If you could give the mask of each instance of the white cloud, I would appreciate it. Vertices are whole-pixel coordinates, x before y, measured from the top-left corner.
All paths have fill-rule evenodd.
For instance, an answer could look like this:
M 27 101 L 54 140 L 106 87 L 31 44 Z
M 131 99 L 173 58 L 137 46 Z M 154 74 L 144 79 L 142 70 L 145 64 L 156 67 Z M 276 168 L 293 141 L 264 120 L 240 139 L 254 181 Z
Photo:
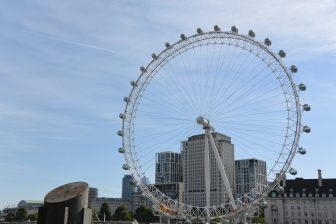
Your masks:
M 197 25 L 205 28 L 205 30 L 212 29 L 212 25 L 216 24 L 221 25 L 223 30 L 228 30 L 231 25 L 235 24 L 240 28 L 240 32 L 245 33 L 250 29 L 254 29 L 257 34 L 257 39 L 261 40 L 267 36 L 277 41 L 276 45 L 286 48 L 299 57 L 303 57 L 308 53 L 316 54 L 331 53 L 336 53 L 336 29 L 332 28 L 336 26 L 336 2 L 332 0 L 320 1 L 305 1 L 303 0 L 295 1 L 286 0 L 280 1 L 254 0 L 252 1 L 182 1 L 171 1 L 167 2 L 157 1 L 152 1 L 153 7 L 149 12 L 149 17 L 152 19 L 154 24 L 182 30 L 186 30 L 186 32 L 194 31 Z M 312 58 L 317 55 L 311 55 Z

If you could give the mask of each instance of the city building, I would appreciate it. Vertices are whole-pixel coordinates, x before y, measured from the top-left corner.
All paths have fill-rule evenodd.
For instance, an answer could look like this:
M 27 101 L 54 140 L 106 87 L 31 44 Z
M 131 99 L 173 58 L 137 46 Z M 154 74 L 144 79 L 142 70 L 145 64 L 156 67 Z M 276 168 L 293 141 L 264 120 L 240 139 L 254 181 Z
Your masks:
M 93 201 L 92 205 L 92 209 L 98 212 L 99 212 L 100 209 L 103 203 L 107 203 L 110 208 L 112 215 L 118 207 L 122 205 L 125 205 L 130 211 L 131 207 L 131 201 L 123 199 L 124 198 L 113 198 L 101 197 L 97 197 L 96 200 Z
M 122 182 L 122 198 L 125 200 L 132 201 L 132 195 L 135 190 L 135 188 L 132 184 L 132 176 L 130 175 L 124 175 Z
M 1 214 L 0 215 L 0 221 L 5 221 L 5 219 L 9 213 L 11 213 L 15 214 L 17 212 L 18 208 L 14 206 L 12 207 L 7 207 L 3 209 Z
M 181 155 L 180 153 L 172 152 L 166 151 L 168 152 L 161 152 L 156 154 L 156 161 L 155 180 L 155 184 L 166 184 L 182 182 L 182 160 Z
M 31 200 L 22 200 L 18 203 L 17 208 L 25 208 L 27 212 L 28 216 L 30 214 L 37 214 L 38 212 L 39 207 L 44 205 L 43 201 Z
M 135 213 L 135 210 L 142 205 L 148 207 L 152 207 L 153 203 L 151 202 L 149 198 L 148 198 L 142 193 L 140 189 L 137 188 L 133 193 L 132 196 L 132 201 L 130 211 L 133 211 L 131 212 Z
M 265 218 L 265 223 L 270 224 L 336 224 L 336 179 L 322 179 L 321 170 L 318 170 L 318 179 L 309 179 L 297 178 L 293 180 L 287 180 L 283 181 L 284 192 L 282 193 L 276 191 L 272 191 L 267 198 L 268 207 L 264 210 Z
M 263 185 L 264 187 L 267 183 L 267 174 L 266 163 L 265 161 L 259 160 L 252 158 L 254 159 L 248 159 L 236 160 L 235 162 L 236 192 L 236 197 L 241 197 L 246 193 L 250 192 L 253 189 L 258 190 L 256 191 L 262 192 L 263 190 Z
M 183 201 L 184 187 L 184 183 L 182 182 L 178 182 L 180 183 L 173 183 L 161 184 L 157 184 L 154 186 L 158 189 L 168 197 L 172 199 L 180 202 L 181 204 Z
M 182 142 L 183 177 L 184 187 L 184 203 L 196 206 L 206 206 L 205 178 L 204 163 L 205 134 L 188 137 L 188 140 Z M 231 138 L 223 134 L 215 132 L 216 133 L 212 133 L 213 138 L 217 146 L 220 157 L 224 166 L 229 183 L 233 193 L 235 193 L 235 169 L 234 150 L 234 146 L 231 142 Z M 224 187 L 221 175 L 216 163 L 213 151 L 210 149 L 209 158 L 210 169 L 209 167 L 210 179 L 210 205 L 217 205 L 225 203 L 229 200 L 227 192 Z
M 89 188 L 88 203 L 88 207 L 91 208 L 92 208 L 92 204 L 96 199 L 98 196 L 98 189 L 96 188 L 91 187 Z

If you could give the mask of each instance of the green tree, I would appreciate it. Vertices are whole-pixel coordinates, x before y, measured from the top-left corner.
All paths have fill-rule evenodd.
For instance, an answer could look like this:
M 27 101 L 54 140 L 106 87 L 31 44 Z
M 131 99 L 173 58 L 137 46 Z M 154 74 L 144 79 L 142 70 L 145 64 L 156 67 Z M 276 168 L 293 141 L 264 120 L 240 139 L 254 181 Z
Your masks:
M 97 215 L 98 215 L 96 211 L 94 209 L 92 212 L 92 221 L 98 221 Z
M 28 215 L 27 220 L 32 221 L 36 221 L 38 217 L 36 213 L 34 214 L 32 214 Z
M 157 222 L 159 218 L 155 216 L 154 215 L 151 208 L 146 207 L 142 205 L 140 207 L 136 209 L 134 217 L 135 217 L 135 219 L 141 223 L 144 223 Z
M 15 215 L 15 221 L 20 221 L 20 222 L 28 220 L 27 219 L 27 210 L 24 208 L 19 208 Z
M 99 213 L 99 217 L 101 221 L 104 220 L 104 216 L 105 214 L 105 219 L 106 221 L 110 221 L 112 218 L 111 211 L 109 205 L 107 203 L 103 203 L 100 209 Z
M 118 207 L 115 211 L 115 212 L 112 217 L 112 220 L 119 221 L 130 221 L 131 219 L 131 217 L 127 208 L 125 205 L 122 205 Z
M 134 215 L 132 211 L 129 211 L 129 214 L 131 218 L 131 220 L 134 220 Z
M 259 215 L 257 217 L 253 217 L 252 219 L 252 223 L 264 224 L 265 222 L 264 213 L 264 209 L 260 209 L 259 211 Z
M 11 222 L 15 221 L 15 214 L 13 212 L 9 212 L 6 217 L 5 220 L 7 222 Z

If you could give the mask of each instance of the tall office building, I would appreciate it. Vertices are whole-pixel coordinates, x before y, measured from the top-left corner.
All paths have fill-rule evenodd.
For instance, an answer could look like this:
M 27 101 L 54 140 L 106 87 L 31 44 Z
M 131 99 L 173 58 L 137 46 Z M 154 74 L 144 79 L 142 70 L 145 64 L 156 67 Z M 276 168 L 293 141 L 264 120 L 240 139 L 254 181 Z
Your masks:
M 131 201 L 132 199 L 132 193 L 134 193 L 135 189 L 135 187 L 131 185 L 132 176 L 130 175 L 124 175 L 122 183 L 122 199 Z
M 242 160 L 236 160 L 235 163 L 236 185 L 236 197 L 240 197 L 254 189 L 258 191 L 263 191 L 263 186 L 267 185 L 267 179 L 266 162 L 261 160 L 253 159 L 244 159 Z
M 96 199 L 98 196 L 98 189 L 96 188 L 91 187 L 89 188 L 88 201 L 88 207 L 92 208 L 92 204 Z
M 155 184 L 169 184 L 173 183 L 182 182 L 182 162 L 181 155 L 180 153 L 172 152 L 161 152 L 156 154 L 156 161 L 155 180 Z
M 184 187 L 184 203 L 196 206 L 206 206 L 205 177 L 204 164 L 205 134 L 190 136 L 187 140 L 182 142 L 183 175 Z M 223 134 L 215 132 L 216 133 L 212 133 L 213 138 L 217 146 L 219 154 L 225 169 L 233 195 L 235 191 L 235 169 L 234 150 L 234 146 L 231 142 L 231 138 Z M 210 176 L 210 205 L 218 205 L 229 201 L 229 198 L 221 177 L 219 169 L 215 160 L 214 154 L 210 145 L 209 162 L 210 166 L 209 170 Z

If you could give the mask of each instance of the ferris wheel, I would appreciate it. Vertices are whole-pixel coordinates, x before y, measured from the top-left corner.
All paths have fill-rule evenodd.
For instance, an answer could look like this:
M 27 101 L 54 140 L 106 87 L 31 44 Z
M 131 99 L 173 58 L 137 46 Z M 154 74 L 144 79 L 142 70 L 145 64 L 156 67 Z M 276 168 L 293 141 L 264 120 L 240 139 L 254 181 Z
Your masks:
M 222 31 L 216 24 L 213 31 L 205 32 L 198 27 L 196 34 L 189 36 L 181 33 L 180 40 L 172 44 L 165 42 L 165 49 L 158 54 L 154 53 L 149 64 L 140 68 L 140 75 L 137 80 L 131 82 L 131 92 L 124 100 L 126 104 L 124 112 L 119 115 L 122 120 L 122 128 L 117 134 L 122 137 L 122 147 L 118 148 L 125 158 L 123 168 L 131 173 L 134 183 L 153 204 L 154 208 L 166 216 L 186 220 L 200 219 L 209 222 L 215 218 L 227 219 L 240 214 L 254 206 L 266 206 L 265 198 L 269 192 L 275 189 L 283 191 L 279 183 L 286 173 L 296 176 L 297 170 L 291 166 L 295 154 L 305 154 L 306 150 L 298 145 L 301 132 L 309 133 L 311 128 L 301 123 L 302 112 L 312 109 L 308 104 L 301 104 L 299 100 L 299 91 L 306 91 L 306 86 L 302 83 L 297 85 L 294 81 L 294 75 L 299 70 L 294 64 L 288 67 L 282 62 L 286 55 L 284 49 L 275 54 L 270 48 L 272 42 L 268 37 L 262 42 L 255 39 L 256 33 L 251 29 L 247 35 L 239 34 L 237 27 L 232 26 L 230 31 Z M 164 176 L 158 168 L 157 155 L 162 152 L 172 152 L 180 155 L 182 179 L 179 198 L 174 198 L 164 192 L 157 184 Z M 244 173 L 238 178 L 238 161 L 249 160 L 262 161 L 264 173 L 255 174 L 253 185 L 239 195 L 237 188 L 239 181 L 244 181 L 251 173 Z M 177 172 L 175 168 L 166 167 L 166 172 Z

